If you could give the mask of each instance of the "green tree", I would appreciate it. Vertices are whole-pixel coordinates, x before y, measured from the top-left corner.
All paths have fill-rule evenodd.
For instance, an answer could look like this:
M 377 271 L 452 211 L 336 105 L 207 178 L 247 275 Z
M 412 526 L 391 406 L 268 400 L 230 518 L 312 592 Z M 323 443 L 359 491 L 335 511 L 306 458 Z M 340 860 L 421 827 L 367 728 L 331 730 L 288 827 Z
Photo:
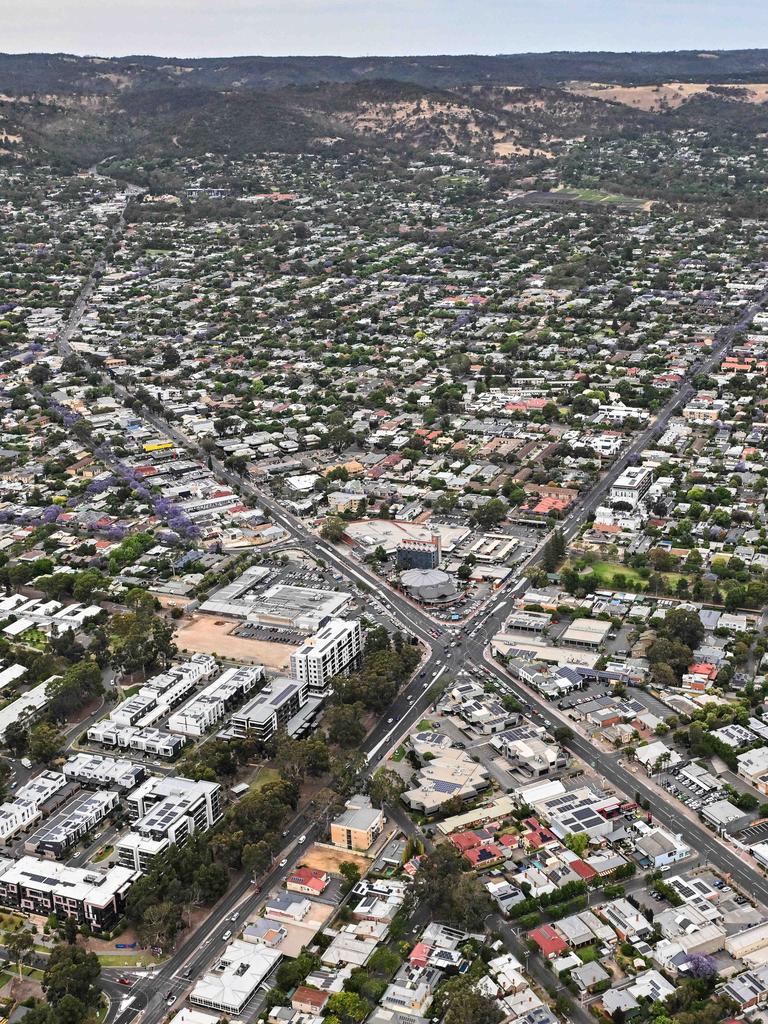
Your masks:
M 22 975 L 22 969 L 34 947 L 34 937 L 28 929 L 21 928 L 15 931 L 5 931 L 3 935 L 2 944 L 5 948 L 8 956 L 17 966 L 20 979 Z
M 356 993 L 347 991 L 332 994 L 327 1003 L 327 1013 L 334 1015 L 344 1024 L 359 1024 L 368 1014 L 371 1008 L 368 1002 Z
M 704 638 L 705 630 L 700 618 L 697 613 L 688 609 L 672 609 L 666 613 L 662 624 L 659 630 L 659 635 L 672 641 L 676 641 L 692 649 L 698 647 Z
M 345 748 L 358 747 L 365 735 L 366 730 L 360 718 L 363 710 L 362 704 L 354 704 L 346 705 L 338 704 L 330 707 L 325 716 L 325 724 L 327 728 L 329 741 Z
M 509 508 L 501 498 L 491 498 L 475 510 L 473 514 L 474 521 L 483 529 L 490 529 L 503 521 L 506 517 Z
M 452 988 L 447 1012 L 444 1018 L 445 1024 L 498 1024 L 504 1015 L 498 1003 L 493 999 L 477 991 L 471 982 L 467 982 Z
M 565 843 L 568 848 L 580 857 L 585 853 L 589 845 L 589 836 L 585 833 L 575 834 L 571 833 L 565 837 Z
M 57 730 L 55 726 L 47 722 L 40 722 L 29 731 L 29 737 L 28 748 L 31 759 L 45 764 L 49 764 L 61 755 L 66 743 L 65 737 Z
M 342 876 L 344 880 L 341 884 L 341 890 L 343 894 L 350 892 L 359 881 L 361 876 L 359 868 L 357 864 L 351 861 L 344 861 L 339 864 L 339 872 Z
M 492 909 L 490 898 L 480 882 L 475 875 L 467 872 L 465 862 L 459 851 L 448 845 L 441 845 L 424 858 L 414 880 L 415 895 L 436 918 L 472 931 L 483 927 L 485 918 Z
M 93 1008 L 98 1005 L 100 997 L 100 988 L 98 984 L 101 968 L 97 955 L 81 947 L 64 944 L 55 947 L 49 956 L 45 970 L 42 985 L 48 1002 L 54 1005 L 67 995 L 74 996 L 86 1007 Z
M 323 539 L 334 543 L 338 543 L 342 541 L 345 534 L 347 524 L 338 517 L 329 517 L 324 522 L 320 531 L 320 535 Z
M 401 776 L 393 769 L 380 768 L 374 774 L 371 780 L 369 794 L 373 803 L 380 807 L 385 803 L 396 803 L 404 789 L 406 784 Z

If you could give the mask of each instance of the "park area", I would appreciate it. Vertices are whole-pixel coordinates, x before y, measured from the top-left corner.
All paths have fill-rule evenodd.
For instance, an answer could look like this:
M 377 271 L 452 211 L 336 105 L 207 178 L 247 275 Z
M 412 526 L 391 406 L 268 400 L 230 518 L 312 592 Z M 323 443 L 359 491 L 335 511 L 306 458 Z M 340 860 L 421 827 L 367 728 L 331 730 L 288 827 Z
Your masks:
M 632 567 L 609 561 L 598 561 L 588 566 L 603 588 L 640 592 L 648 590 L 648 580 Z M 659 574 L 665 579 L 669 591 L 673 593 L 680 579 L 688 578 L 682 574 L 673 572 L 663 572 Z
M 552 194 L 564 199 L 570 199 L 574 201 L 608 205 L 620 205 L 626 209 L 647 210 L 652 206 L 652 202 L 646 199 L 610 192 L 596 188 L 561 186 L 553 190 Z
M 196 614 L 177 629 L 176 641 L 181 652 L 193 652 L 213 654 L 218 657 L 246 663 L 261 664 L 271 669 L 283 670 L 288 667 L 291 654 L 297 649 L 291 645 L 252 639 L 246 637 L 232 635 L 232 631 L 240 624 L 236 621 L 220 618 L 214 615 Z

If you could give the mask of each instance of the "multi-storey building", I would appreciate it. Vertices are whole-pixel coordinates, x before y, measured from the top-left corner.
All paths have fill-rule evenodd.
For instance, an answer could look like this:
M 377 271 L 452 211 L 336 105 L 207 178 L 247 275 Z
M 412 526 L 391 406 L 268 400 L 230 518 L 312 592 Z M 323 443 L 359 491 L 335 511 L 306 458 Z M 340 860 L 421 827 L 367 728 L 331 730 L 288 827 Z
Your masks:
M 290 722 L 308 702 L 308 683 L 286 677 L 277 677 L 265 686 L 263 690 L 232 716 L 231 725 L 232 731 L 235 736 L 243 737 L 250 734 L 262 742 L 266 742 L 282 727 L 291 733 Z
M 68 759 L 61 768 L 66 778 L 78 782 L 84 787 L 97 788 L 108 786 L 118 790 L 125 791 L 133 789 L 143 781 L 146 775 L 144 767 L 126 759 L 118 759 L 80 752 Z
M 330 681 L 335 676 L 348 671 L 359 663 L 363 649 L 363 635 L 360 621 L 336 618 L 331 620 L 291 655 L 290 664 L 291 676 L 308 685 L 310 696 L 327 697 L 330 693 Z
M 265 673 L 262 665 L 250 667 L 231 668 L 201 691 L 190 701 L 171 715 L 168 721 L 168 728 L 171 732 L 189 736 L 201 736 L 209 729 L 224 718 L 226 711 L 240 703 L 264 678 Z
M 82 923 L 88 923 L 94 932 L 109 931 L 122 916 L 126 896 L 137 874 L 126 867 L 115 866 L 102 873 L 93 869 L 84 869 L 47 861 L 31 856 L 23 856 L 18 860 L 0 859 L 0 902 L 3 906 L 17 908 L 25 912 L 45 917 L 55 913 L 62 919 L 72 916 Z
M 129 813 L 132 820 L 131 831 L 117 842 L 115 847 L 118 863 L 140 872 L 146 871 L 155 857 L 175 845 L 182 847 L 192 833 L 209 830 L 221 816 L 221 786 L 217 783 L 190 780 L 176 777 L 158 778 L 152 777 L 128 797 Z

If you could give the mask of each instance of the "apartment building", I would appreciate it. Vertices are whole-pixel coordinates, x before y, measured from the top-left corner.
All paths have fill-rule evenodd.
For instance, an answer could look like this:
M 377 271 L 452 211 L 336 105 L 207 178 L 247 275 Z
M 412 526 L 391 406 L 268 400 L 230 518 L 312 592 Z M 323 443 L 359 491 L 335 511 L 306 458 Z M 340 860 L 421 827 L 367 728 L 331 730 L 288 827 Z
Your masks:
M 33 856 L 24 856 L 17 860 L 0 858 L 0 902 L 3 906 L 17 908 L 24 912 L 45 917 L 55 913 L 62 919 L 72 915 L 81 923 L 87 923 L 95 933 L 109 931 L 123 915 L 125 898 L 136 876 L 134 871 L 121 866 L 114 866 L 105 872 L 68 866 L 60 863 L 45 861 Z
M 630 466 L 621 473 L 612 486 L 610 492 L 610 500 L 615 501 L 621 501 L 629 504 L 634 508 L 650 488 L 653 482 L 653 473 L 651 469 L 640 466 Z
M 363 649 L 363 634 L 360 621 L 335 618 L 326 623 L 319 631 L 305 641 L 301 648 L 291 655 L 290 664 L 291 676 L 308 685 L 309 696 L 326 697 L 331 693 L 330 680 L 335 676 L 348 671 L 359 663 Z
M 81 792 L 69 804 L 34 831 L 24 843 L 26 853 L 35 854 L 48 858 L 57 858 L 62 856 L 90 832 L 119 805 L 120 799 L 119 792 L 102 789 L 96 792 Z
M 280 952 L 262 943 L 250 943 L 238 939 L 229 944 L 214 967 L 200 978 L 190 993 L 189 999 L 192 1004 L 212 1009 L 231 1018 L 241 1014 L 280 960 L 282 956 Z
M 13 799 L 0 805 L 0 844 L 6 844 L 20 832 L 29 829 L 38 821 L 64 803 L 77 791 L 79 785 L 69 782 L 62 773 L 46 771 L 31 779 L 28 783 L 17 790 Z
M 13 701 L 0 711 L 0 740 L 4 739 L 8 726 L 18 722 L 31 723 L 48 703 L 47 688 L 51 679 L 39 684 L 26 692 Z
M 119 759 L 81 752 L 69 758 L 62 767 L 62 772 L 67 779 L 77 782 L 84 787 L 94 788 L 109 787 L 125 792 L 132 790 L 146 778 L 146 771 L 144 767 L 126 759 Z
M 367 851 L 382 831 L 384 820 L 382 810 L 373 807 L 368 796 L 358 795 L 347 800 L 345 812 L 331 824 L 331 842 L 336 846 L 351 850 Z
M 308 683 L 282 676 L 271 681 L 250 701 L 232 716 L 231 729 L 234 736 L 243 737 L 249 734 L 266 743 L 279 729 L 284 728 L 290 735 L 297 735 L 303 724 L 302 718 L 293 723 L 308 702 Z M 315 700 L 314 707 L 319 706 L 319 702 Z
M 264 666 L 253 666 L 229 669 L 197 694 L 194 698 L 169 717 L 168 728 L 170 732 L 192 737 L 200 737 L 225 717 L 226 712 L 245 699 L 265 677 Z
M 105 720 L 90 727 L 87 732 L 88 741 L 105 747 L 129 749 L 152 754 L 165 759 L 173 759 L 179 755 L 184 748 L 185 740 L 182 736 L 174 735 L 155 728 L 139 728 L 135 726 L 121 726 L 110 720 Z
M 190 780 L 174 776 L 163 778 L 151 777 L 137 790 L 128 796 L 129 815 L 132 821 L 131 830 L 116 843 L 115 847 L 118 863 L 137 872 L 146 872 L 154 858 L 174 845 L 183 846 L 189 836 L 198 831 L 208 831 L 221 816 L 221 786 L 217 783 Z

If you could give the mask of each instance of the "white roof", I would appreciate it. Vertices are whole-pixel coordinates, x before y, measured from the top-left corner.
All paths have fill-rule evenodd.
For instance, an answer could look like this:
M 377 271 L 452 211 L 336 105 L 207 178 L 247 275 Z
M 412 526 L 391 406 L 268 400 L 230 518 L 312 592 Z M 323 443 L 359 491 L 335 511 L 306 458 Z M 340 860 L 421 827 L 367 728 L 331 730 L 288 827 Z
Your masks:
M 246 942 L 238 939 L 229 944 L 212 971 L 207 972 L 196 984 L 190 995 L 190 1000 L 199 1004 L 220 1007 L 231 1007 L 234 1012 L 240 1012 L 255 992 L 260 983 L 270 972 L 281 958 L 281 953 L 264 945 Z

